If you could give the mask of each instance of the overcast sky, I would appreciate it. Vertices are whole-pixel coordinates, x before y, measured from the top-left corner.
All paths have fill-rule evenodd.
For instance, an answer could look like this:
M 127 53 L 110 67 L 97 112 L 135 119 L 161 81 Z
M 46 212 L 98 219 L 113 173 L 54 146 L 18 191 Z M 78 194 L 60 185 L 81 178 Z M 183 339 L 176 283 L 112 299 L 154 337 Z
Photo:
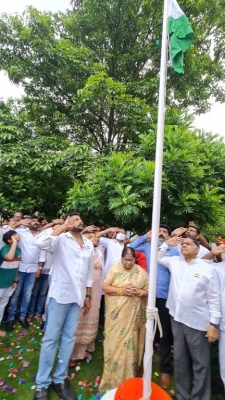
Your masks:
M 62 11 L 69 7 L 69 0 L 7 0 L 3 1 L 0 2 L 0 13 L 9 13 L 22 12 L 26 7 L 30 5 L 42 11 L 47 10 L 54 12 L 61 10 Z M 196 117 L 195 122 L 195 126 L 200 129 L 217 133 L 225 137 L 225 104 L 219 104 L 212 101 L 212 107 L 210 112 L 200 116 Z M 0 70 L 0 96 L 4 99 L 11 97 L 19 97 L 22 93 L 22 89 L 14 86 L 10 83 L 6 75 Z

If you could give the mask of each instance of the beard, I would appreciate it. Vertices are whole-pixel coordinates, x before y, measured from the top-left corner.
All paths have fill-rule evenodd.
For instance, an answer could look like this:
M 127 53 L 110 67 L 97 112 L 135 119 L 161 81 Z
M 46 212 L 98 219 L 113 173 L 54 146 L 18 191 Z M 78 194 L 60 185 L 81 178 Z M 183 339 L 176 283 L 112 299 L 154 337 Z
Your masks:
M 35 224 L 35 225 L 29 227 L 30 230 L 38 230 L 39 226 L 39 224 Z
M 75 233 L 78 232 L 78 233 L 82 231 L 83 231 L 84 227 L 84 226 L 85 225 L 81 224 L 76 227 L 71 228 L 70 230 Z

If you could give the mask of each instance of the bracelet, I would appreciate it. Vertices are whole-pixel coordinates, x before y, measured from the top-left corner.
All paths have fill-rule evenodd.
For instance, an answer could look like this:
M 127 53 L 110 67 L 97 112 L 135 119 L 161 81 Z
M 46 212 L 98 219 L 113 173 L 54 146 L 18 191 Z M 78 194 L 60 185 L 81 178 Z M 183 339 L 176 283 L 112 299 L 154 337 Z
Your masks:
M 117 294 L 121 296 L 123 296 L 124 295 L 122 291 L 122 288 L 117 288 Z
M 143 294 L 143 290 L 140 289 L 139 292 L 138 297 L 142 297 L 144 293 Z
M 38 269 L 43 270 L 43 267 L 40 267 L 39 265 Z
M 17 285 L 18 281 L 19 280 L 14 280 L 14 284 L 15 282 Z

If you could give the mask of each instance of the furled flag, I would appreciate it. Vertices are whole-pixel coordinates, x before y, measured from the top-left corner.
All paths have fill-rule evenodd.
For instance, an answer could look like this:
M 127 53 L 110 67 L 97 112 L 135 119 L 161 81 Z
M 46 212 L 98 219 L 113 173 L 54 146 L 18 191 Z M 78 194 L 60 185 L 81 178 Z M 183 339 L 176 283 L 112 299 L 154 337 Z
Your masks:
M 172 66 L 175 71 L 180 74 L 184 74 L 183 65 L 184 52 L 188 49 L 193 41 L 194 37 L 192 28 L 186 16 L 178 4 L 176 0 L 170 0 L 170 3 L 168 13 L 168 33 L 169 37 L 170 59 L 168 65 Z

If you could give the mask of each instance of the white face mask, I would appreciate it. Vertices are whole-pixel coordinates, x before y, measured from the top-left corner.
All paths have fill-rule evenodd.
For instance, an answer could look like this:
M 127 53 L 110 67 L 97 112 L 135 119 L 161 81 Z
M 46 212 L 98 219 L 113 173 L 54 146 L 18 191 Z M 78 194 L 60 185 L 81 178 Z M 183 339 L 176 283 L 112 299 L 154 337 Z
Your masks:
M 125 235 L 122 233 L 117 233 L 116 238 L 118 240 L 122 240 L 120 241 L 125 240 Z

